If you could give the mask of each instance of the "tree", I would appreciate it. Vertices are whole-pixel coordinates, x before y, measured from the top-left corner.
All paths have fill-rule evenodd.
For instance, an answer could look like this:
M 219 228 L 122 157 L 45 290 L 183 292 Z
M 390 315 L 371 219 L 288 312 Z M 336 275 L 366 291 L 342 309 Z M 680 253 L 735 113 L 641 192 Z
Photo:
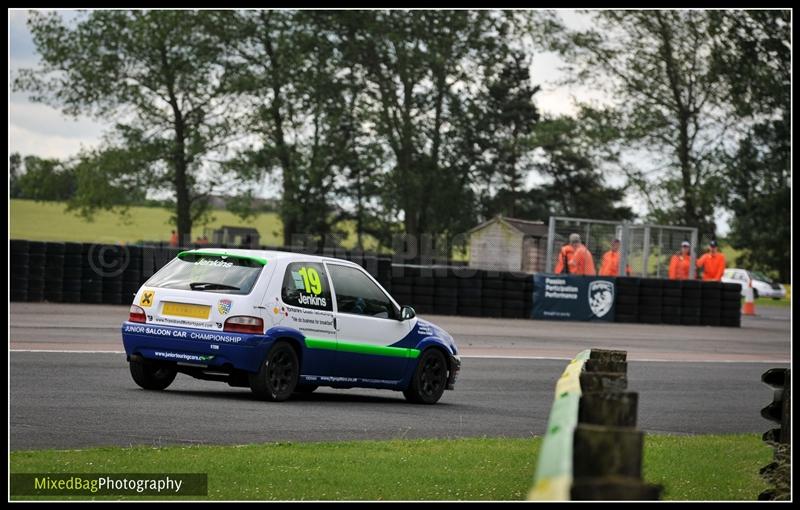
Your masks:
M 462 232 L 474 224 L 476 197 L 472 184 L 476 174 L 469 124 L 471 99 L 485 93 L 484 69 L 493 68 L 509 54 L 514 14 L 496 11 L 371 11 L 350 14 L 348 38 L 358 49 L 358 61 L 365 73 L 368 96 L 373 104 L 364 120 L 374 126 L 375 133 L 386 147 L 391 156 L 383 197 L 384 207 L 402 219 L 405 233 L 413 236 L 433 232 L 441 234 Z
M 9 194 L 10 198 L 22 198 L 19 184 L 19 178 L 23 172 L 22 165 L 22 158 L 18 152 L 15 152 L 9 155 Z
M 530 143 L 538 149 L 539 158 L 535 166 L 540 176 L 546 179 L 547 183 L 534 188 L 526 194 L 527 209 L 539 211 L 538 218 L 544 218 L 553 215 L 610 220 L 632 220 L 634 215 L 631 208 L 618 204 L 624 199 L 626 188 L 608 186 L 601 168 L 602 163 L 592 145 L 594 139 L 586 127 L 588 123 L 584 114 L 575 118 L 564 116 L 548 118 L 539 123 Z
M 18 152 L 10 155 L 11 198 L 22 198 L 43 201 L 61 201 L 70 199 L 75 192 L 76 186 L 75 171 L 68 164 L 57 159 L 49 159 L 41 158 L 31 155 L 21 158 Z
M 570 82 L 594 85 L 607 95 L 608 119 L 617 122 L 607 128 L 620 134 L 617 141 L 630 156 L 635 151 L 637 168 L 622 167 L 661 220 L 698 227 L 703 231 L 715 232 L 714 211 L 721 202 L 721 177 L 725 143 L 735 122 L 729 105 L 721 92 L 720 77 L 715 65 L 715 34 L 720 21 L 705 11 L 656 11 L 596 11 L 592 13 L 592 28 L 578 31 L 564 30 L 554 46 L 569 62 Z
M 116 121 L 115 132 L 108 139 L 108 151 L 94 151 L 83 155 L 82 183 L 102 184 L 104 174 L 119 193 L 168 192 L 174 196 L 175 223 L 181 240 L 189 239 L 193 223 L 207 212 L 207 199 L 217 179 L 207 168 L 215 151 L 220 151 L 229 133 L 229 123 L 236 122 L 226 101 L 226 74 L 219 64 L 220 50 L 209 35 L 210 11 L 98 11 L 90 11 L 68 27 L 57 13 L 32 13 L 29 24 L 37 50 L 41 56 L 41 68 L 21 70 L 14 81 L 15 89 L 31 92 L 32 99 L 60 107 L 65 114 L 75 116 L 83 114 Z M 107 186 L 93 185 L 81 189 L 77 195 L 79 203 L 72 204 L 89 215 L 94 209 L 108 207 Z
M 350 73 L 342 73 L 341 55 L 331 33 L 328 14 L 302 11 L 228 11 L 217 14 L 216 33 L 227 52 L 226 65 L 232 72 L 234 89 L 251 113 L 246 125 L 258 138 L 247 145 L 231 168 L 244 181 L 260 180 L 280 171 L 282 193 L 279 212 L 283 221 L 284 244 L 290 245 L 295 234 L 305 234 L 317 238 L 332 231 L 334 219 L 333 194 L 336 176 L 342 172 L 342 166 L 353 141 L 353 123 L 348 110 L 354 91 L 348 88 Z
M 474 135 L 467 138 L 469 145 L 476 143 L 479 151 L 475 158 L 480 162 L 478 172 L 485 184 L 482 189 L 483 217 L 489 217 L 499 214 L 514 217 L 520 212 L 518 203 L 524 195 L 525 180 L 532 167 L 529 156 L 533 149 L 529 140 L 539 120 L 539 113 L 534 103 L 534 96 L 540 89 L 531 85 L 528 62 L 521 51 L 512 51 L 494 76 L 487 76 L 487 92 L 471 104 L 477 110 L 467 122 L 472 123 L 475 118 Z M 469 132 L 473 126 L 465 126 Z
M 715 63 L 728 99 L 746 128 L 735 153 L 730 156 L 725 177 L 725 200 L 734 215 L 729 239 L 734 247 L 743 251 L 736 263 L 752 269 L 776 273 L 783 282 L 790 281 L 791 259 L 789 250 L 791 206 L 791 88 L 791 58 L 790 11 L 768 11 L 744 11 L 728 16 L 715 12 L 719 27 L 716 39 Z

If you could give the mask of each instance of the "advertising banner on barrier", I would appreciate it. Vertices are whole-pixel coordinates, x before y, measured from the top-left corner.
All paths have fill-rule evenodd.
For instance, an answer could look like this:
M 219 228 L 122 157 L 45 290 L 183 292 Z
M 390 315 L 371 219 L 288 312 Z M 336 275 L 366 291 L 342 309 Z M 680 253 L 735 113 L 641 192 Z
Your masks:
M 532 318 L 537 319 L 584 321 L 614 321 L 615 283 L 613 277 L 574 276 L 551 274 L 534 274 L 534 290 Z

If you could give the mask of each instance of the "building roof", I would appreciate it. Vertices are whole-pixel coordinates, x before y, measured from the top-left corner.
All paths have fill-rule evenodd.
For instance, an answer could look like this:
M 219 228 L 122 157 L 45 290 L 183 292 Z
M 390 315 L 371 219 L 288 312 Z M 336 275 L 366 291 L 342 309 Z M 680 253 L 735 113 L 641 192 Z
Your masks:
M 505 217 L 498 215 L 491 219 L 484 222 L 468 231 L 470 234 L 486 227 L 496 222 L 501 222 L 513 229 L 524 235 L 540 237 L 546 237 L 548 234 L 548 226 L 541 221 L 527 220 Z

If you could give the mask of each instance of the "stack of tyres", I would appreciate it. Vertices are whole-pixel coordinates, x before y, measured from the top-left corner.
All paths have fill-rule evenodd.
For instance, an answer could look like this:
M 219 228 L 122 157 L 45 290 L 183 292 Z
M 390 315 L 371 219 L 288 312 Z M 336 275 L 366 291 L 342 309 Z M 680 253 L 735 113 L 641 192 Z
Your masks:
M 639 322 L 639 303 L 640 299 L 639 294 L 640 278 L 636 277 L 617 277 L 615 280 L 615 322 L 627 322 L 634 323 Z
M 112 245 L 104 245 L 100 251 L 102 271 L 103 291 L 103 302 L 107 304 L 122 304 L 123 274 L 129 264 L 129 251 L 126 246 Z
M 457 315 L 458 311 L 457 301 L 458 299 L 458 279 L 453 275 L 451 270 L 447 270 L 444 274 L 434 273 L 437 275 L 434 279 L 434 313 L 442 315 Z
M 463 275 L 459 276 L 458 281 L 458 295 L 457 299 L 458 315 L 479 317 L 483 315 L 482 302 L 483 276 L 483 271 L 478 271 L 470 277 Z
M 483 311 L 482 316 L 487 317 L 502 317 L 504 308 L 503 303 L 505 295 L 504 286 L 504 281 L 500 273 L 492 272 L 483 272 L 481 298 Z
M 681 280 L 681 325 L 700 325 L 702 306 L 702 299 L 701 282 L 696 280 Z
M 144 283 L 142 275 L 142 248 L 139 246 L 127 246 L 127 262 L 123 269 L 121 276 L 121 294 L 122 304 L 126 304 L 132 301 L 135 294 Z
M 377 280 L 385 289 L 391 293 L 391 283 L 392 269 L 391 258 L 387 257 L 379 257 L 377 260 Z
M 27 301 L 28 293 L 29 252 L 28 254 L 29 244 L 27 240 L 10 240 L 10 301 L 17 302 Z
M 68 242 L 64 244 L 64 267 L 62 285 L 62 301 L 66 303 L 81 303 L 81 292 L 83 268 L 83 248 L 81 243 Z
M 98 304 L 103 303 L 103 280 L 102 282 L 103 269 L 100 264 L 99 253 L 102 246 L 85 242 L 82 246 L 81 284 L 80 287 L 81 299 L 81 303 Z
M 65 271 L 65 243 L 47 242 L 45 249 L 45 297 L 46 301 L 59 303 L 63 301 L 63 282 Z
M 416 311 L 413 301 L 414 294 L 413 292 L 414 276 L 409 274 L 409 270 L 408 266 L 400 265 L 393 265 L 391 275 L 391 293 L 393 298 L 397 301 L 400 306 L 408 305 L 414 307 Z
M 734 283 L 722 283 L 721 298 L 721 303 L 720 322 L 722 326 L 731 327 L 741 327 L 741 285 Z
M 717 281 L 703 281 L 701 284 L 701 299 L 702 303 L 701 310 L 701 318 L 700 323 L 703 325 L 718 326 L 722 323 L 720 322 L 721 314 L 722 283 Z
M 28 246 L 28 276 L 27 301 L 32 302 L 39 302 L 44 301 L 45 278 L 46 262 L 46 242 L 29 241 Z
M 662 311 L 661 316 L 663 323 L 677 325 L 681 324 L 682 298 L 682 288 L 680 280 L 663 280 L 662 285 Z
M 345 257 L 347 259 L 358 264 L 368 272 L 372 276 L 378 280 L 378 262 L 377 257 L 373 256 L 364 256 L 364 255 L 356 257 L 351 253 L 347 253 Z
M 529 275 L 524 281 L 524 318 L 532 318 L 533 310 L 533 306 L 534 284 L 533 275 Z
M 434 299 L 435 285 L 433 276 L 430 270 L 428 269 L 425 276 L 422 276 L 420 270 L 414 271 L 417 275 L 412 277 L 413 285 L 413 301 L 415 310 L 420 313 L 426 314 L 430 314 L 434 313 Z
M 639 294 L 640 298 L 639 307 L 639 319 L 640 323 L 658 324 L 662 322 L 663 290 L 663 284 L 664 280 L 655 278 L 642 278 L 640 281 Z
M 503 272 L 503 305 L 502 316 L 505 318 L 522 318 L 526 317 L 525 300 L 526 285 L 527 275 L 521 273 L 511 272 Z

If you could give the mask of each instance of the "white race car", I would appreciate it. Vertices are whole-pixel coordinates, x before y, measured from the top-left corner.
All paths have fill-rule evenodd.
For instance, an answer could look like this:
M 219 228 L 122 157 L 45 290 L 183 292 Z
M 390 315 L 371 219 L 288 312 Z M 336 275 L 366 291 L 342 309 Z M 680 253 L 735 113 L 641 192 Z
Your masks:
M 167 389 L 179 372 L 202 379 L 223 381 L 232 386 L 249 386 L 256 396 L 271 401 L 287 400 L 293 393 L 309 393 L 321 385 L 340 388 L 363 387 L 399 390 L 412 402 L 432 404 L 439 400 L 444 390 L 453 388 L 461 363 L 453 338 L 444 330 L 415 316 L 414 308 L 398 305 L 376 280 L 359 265 L 345 260 L 286 252 L 224 249 L 202 249 L 182 252 L 149 279 L 136 295 L 128 320 L 122 325 L 122 337 L 133 380 L 147 390 Z

